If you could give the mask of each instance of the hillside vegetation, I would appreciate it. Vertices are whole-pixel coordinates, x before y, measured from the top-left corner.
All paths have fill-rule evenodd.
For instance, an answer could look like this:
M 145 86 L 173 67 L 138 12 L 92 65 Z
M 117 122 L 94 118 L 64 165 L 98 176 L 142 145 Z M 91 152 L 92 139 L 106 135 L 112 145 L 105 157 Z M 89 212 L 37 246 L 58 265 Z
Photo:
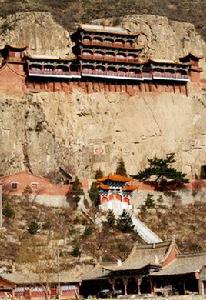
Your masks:
M 29 202 L 27 196 L 22 199 L 15 197 L 4 200 L 4 226 L 0 233 L 0 259 L 7 269 L 11 268 L 11 265 L 14 261 L 18 270 L 27 264 L 31 265 L 33 269 L 37 268 L 41 270 L 40 262 L 47 262 L 51 269 L 55 261 L 58 244 L 60 251 L 60 265 L 61 269 L 75 268 L 79 265 L 81 270 L 86 270 L 81 266 L 91 266 L 99 260 L 116 262 L 119 259 L 124 260 L 130 252 L 135 242 L 143 243 L 136 233 L 123 233 L 114 226 L 110 226 L 106 222 L 101 226 L 93 224 L 92 220 L 98 220 L 102 219 L 102 215 L 93 208 L 85 215 L 80 211 L 67 208 L 49 208 L 44 206 Z M 205 220 L 206 210 L 206 205 L 202 203 L 198 203 L 193 205 L 169 208 L 159 205 L 155 208 L 143 210 L 140 215 L 141 219 L 155 232 L 164 240 L 170 239 L 175 235 L 178 245 L 182 252 L 190 252 L 206 250 L 206 224 Z
M 15 12 L 34 11 L 47 11 L 51 12 L 56 20 L 67 28 L 73 26 L 75 22 L 88 22 L 97 18 L 103 18 L 114 17 L 115 25 L 118 25 L 118 17 L 125 16 L 125 14 L 149 14 L 166 16 L 173 20 L 184 21 L 193 23 L 205 39 L 206 37 L 206 27 L 205 23 L 206 1 L 198 0 L 193 1 L 189 0 L 180 1 L 174 0 L 143 0 L 139 1 L 133 0 L 120 0 L 116 1 L 102 0 L 58 0 L 60 1 L 52 0 L 36 0 L 38 1 L 30 0 L 24 1 L 4 0 L 1 3 L 1 9 L 0 14 L 2 17 Z

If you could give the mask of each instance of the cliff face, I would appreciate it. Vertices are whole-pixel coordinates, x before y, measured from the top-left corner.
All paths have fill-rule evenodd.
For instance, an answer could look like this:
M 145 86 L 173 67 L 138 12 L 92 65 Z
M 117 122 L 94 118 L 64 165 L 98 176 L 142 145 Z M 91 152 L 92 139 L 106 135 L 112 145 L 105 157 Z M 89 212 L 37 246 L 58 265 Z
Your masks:
M 166 153 L 173 152 L 177 153 L 177 166 L 190 177 L 200 173 L 200 166 L 206 164 L 205 150 L 206 146 L 206 125 L 205 121 L 206 111 L 206 95 L 200 89 L 196 90 L 189 83 L 189 96 L 170 93 L 141 93 L 131 97 L 125 93 L 104 92 L 87 94 L 80 90 L 76 89 L 71 93 L 37 93 L 25 94 L 23 97 L 0 95 L 0 136 L 1 140 L 0 153 L 0 173 L 6 174 L 23 169 L 28 169 L 36 174 L 45 175 L 61 167 L 69 169 L 78 174 L 81 178 L 90 177 L 99 166 L 103 171 L 108 172 L 115 170 L 117 160 L 122 157 L 129 173 L 133 174 L 145 166 L 147 159 L 156 155 L 162 158 Z M 122 19 L 122 26 L 140 34 L 137 42 L 145 46 L 144 56 L 152 56 L 158 58 L 176 59 L 189 51 L 197 53 L 204 53 L 204 43 L 196 32 L 193 25 L 186 23 L 170 22 L 167 18 L 151 16 L 133 16 Z M 66 46 L 71 44 L 66 37 L 68 33 L 59 25 L 55 23 L 49 14 L 37 13 L 27 13 L 8 17 L 7 21 L 1 19 L 0 23 L 7 22 L 12 25 L 1 39 L 1 44 L 9 43 L 17 46 L 29 44 L 28 52 L 42 54 L 46 53 L 64 56 L 72 51 Z M 105 24 L 110 24 L 111 20 L 105 20 Z

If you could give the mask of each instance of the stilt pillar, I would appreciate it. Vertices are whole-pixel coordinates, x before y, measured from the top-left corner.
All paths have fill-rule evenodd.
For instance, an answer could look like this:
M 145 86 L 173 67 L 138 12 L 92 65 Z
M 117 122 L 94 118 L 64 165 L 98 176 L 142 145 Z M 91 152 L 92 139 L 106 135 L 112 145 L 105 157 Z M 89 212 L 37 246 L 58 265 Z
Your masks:
M 140 289 L 142 281 L 142 277 L 141 276 L 137 276 L 135 279 L 136 283 L 137 283 L 138 291 L 138 295 L 141 295 L 141 287 Z
M 115 291 L 115 278 L 109 278 L 108 280 L 111 285 L 111 287 L 114 295 Z
M 128 282 L 128 278 L 123 278 L 122 281 L 123 279 L 124 289 L 124 295 L 127 295 L 127 290 Z

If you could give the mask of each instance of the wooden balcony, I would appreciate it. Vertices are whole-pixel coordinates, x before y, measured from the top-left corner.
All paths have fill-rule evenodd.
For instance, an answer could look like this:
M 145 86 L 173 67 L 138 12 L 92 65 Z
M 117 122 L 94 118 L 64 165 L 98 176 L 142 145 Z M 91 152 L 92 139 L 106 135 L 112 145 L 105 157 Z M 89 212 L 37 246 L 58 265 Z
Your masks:
M 137 64 L 138 66 L 139 62 L 136 60 L 138 59 L 130 59 L 126 57 L 124 58 L 118 58 L 114 56 L 115 57 L 110 57 L 106 55 L 102 56 L 93 55 L 89 55 L 83 54 L 82 56 L 81 54 L 79 58 L 83 60 L 99 61 L 106 62 L 117 62 L 121 63 L 121 62 L 126 63 L 130 63 Z
M 182 81 L 189 81 L 189 76 L 186 74 L 173 73 L 165 72 L 153 72 L 152 75 L 153 75 L 153 79 L 167 80 Z
M 142 49 L 140 48 L 135 48 L 135 46 L 133 43 L 132 45 L 128 43 L 122 44 L 124 43 L 111 42 L 113 43 L 105 42 L 89 41 L 83 41 L 79 42 L 83 45 L 88 46 L 95 46 L 99 47 L 99 46 L 107 48 L 118 49 L 122 49 L 126 50 L 125 49 L 137 51 L 139 52 Z

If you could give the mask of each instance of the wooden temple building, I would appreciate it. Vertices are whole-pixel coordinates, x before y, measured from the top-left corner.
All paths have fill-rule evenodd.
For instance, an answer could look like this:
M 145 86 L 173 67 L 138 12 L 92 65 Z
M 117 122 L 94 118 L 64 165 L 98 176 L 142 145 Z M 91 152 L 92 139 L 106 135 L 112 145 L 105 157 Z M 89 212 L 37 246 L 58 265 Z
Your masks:
M 74 88 L 80 88 L 88 92 L 108 91 L 115 92 L 125 92 L 132 94 L 139 92 L 179 92 L 187 94 L 187 84 L 189 81 L 199 83 L 201 70 L 199 66 L 199 61 L 202 57 L 189 54 L 176 61 L 149 59 L 141 60 L 142 46 L 138 46 L 137 41 L 138 35 L 132 34 L 127 30 L 116 27 L 109 27 L 98 25 L 82 25 L 70 36 L 74 44 L 72 51 L 74 56 L 72 59 L 66 57 L 62 58 L 53 56 L 37 55 L 30 56 L 25 47 L 21 48 L 17 48 L 6 45 L 0 52 L 2 63 L 0 69 L 0 90 L 13 90 L 18 92 L 39 91 L 43 90 L 46 91 L 56 92 L 60 91 L 69 92 Z
M 80 289 L 80 293 L 85 296 L 92 295 L 98 295 L 99 291 L 109 289 L 114 295 L 116 291 L 121 291 L 121 295 L 139 295 L 141 294 L 166 295 L 178 294 L 183 295 L 192 293 L 197 294 L 206 295 L 206 253 L 181 254 L 174 240 L 173 241 L 147 245 L 142 245 L 136 244 L 127 259 L 121 265 L 115 266 L 97 266 L 90 272 L 86 274 L 82 279 L 82 284 Z
M 4 273 L 0 274 L 0 295 L 1 299 L 33 299 L 37 300 L 50 299 L 56 299 L 60 296 L 61 299 L 73 299 L 78 298 L 79 290 L 79 285 L 81 280 L 76 278 L 72 278 L 69 274 L 69 272 L 59 272 L 59 276 L 56 274 L 39 274 L 30 272 L 30 273 L 17 272 L 11 273 Z
M 99 208 L 102 210 L 106 210 L 106 211 L 110 209 L 117 213 L 121 214 L 124 209 L 129 210 L 127 209 L 132 209 L 131 200 L 131 193 L 136 189 L 136 185 L 129 185 L 133 179 L 129 177 L 123 176 L 116 174 L 109 174 L 109 175 L 99 179 L 97 181 L 100 196 L 99 197 Z

